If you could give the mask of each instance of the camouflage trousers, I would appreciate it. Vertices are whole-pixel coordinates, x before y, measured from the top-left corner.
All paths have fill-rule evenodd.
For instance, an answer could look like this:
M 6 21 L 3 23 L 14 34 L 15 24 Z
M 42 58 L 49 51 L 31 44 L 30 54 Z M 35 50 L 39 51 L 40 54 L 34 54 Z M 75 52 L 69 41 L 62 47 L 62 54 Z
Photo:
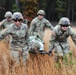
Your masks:
M 65 42 L 61 43 L 54 43 L 54 51 L 55 55 L 54 53 L 54 58 L 56 62 L 62 61 L 64 58 L 64 57 L 68 58 L 69 52 L 69 48 L 70 50 L 69 44 Z
M 64 55 L 68 55 L 69 51 L 70 48 L 68 43 L 66 42 L 62 42 L 64 43 L 55 43 L 54 46 L 55 50 L 53 51 L 55 52 L 57 56 L 63 57 Z
M 19 62 L 22 60 L 22 62 L 26 63 L 26 61 L 28 58 L 28 46 L 27 45 L 23 47 L 16 46 L 14 47 L 10 47 L 10 53 L 11 57 L 14 61 Z

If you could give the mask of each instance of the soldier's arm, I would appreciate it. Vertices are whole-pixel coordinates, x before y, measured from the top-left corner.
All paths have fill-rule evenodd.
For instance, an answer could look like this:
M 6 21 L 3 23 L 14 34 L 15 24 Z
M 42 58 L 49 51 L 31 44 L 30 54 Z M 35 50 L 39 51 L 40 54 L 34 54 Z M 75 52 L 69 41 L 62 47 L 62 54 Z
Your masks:
M 49 27 L 52 31 L 54 27 L 52 25 L 47 19 L 45 23 L 45 24 L 48 29 Z
M 75 45 L 76 45 L 76 33 L 74 31 L 70 26 L 69 28 L 69 32 L 72 39 Z
M 55 32 L 59 32 L 58 31 L 57 27 L 55 27 L 52 32 L 51 35 L 51 37 L 49 41 L 49 52 L 52 52 L 53 47 L 54 48 L 55 41 L 57 34 L 56 36 L 57 33 Z
M 0 32 L 0 37 L 1 35 L 3 39 L 6 35 L 7 35 L 11 33 L 11 29 L 9 27 L 5 29 Z
M 30 25 L 29 34 L 29 35 L 33 35 L 33 31 L 35 27 L 35 21 L 33 19 Z
M 59 29 L 58 26 L 55 26 L 52 31 L 51 38 L 51 40 L 55 41 L 53 40 L 55 40 L 57 36 L 58 30 Z

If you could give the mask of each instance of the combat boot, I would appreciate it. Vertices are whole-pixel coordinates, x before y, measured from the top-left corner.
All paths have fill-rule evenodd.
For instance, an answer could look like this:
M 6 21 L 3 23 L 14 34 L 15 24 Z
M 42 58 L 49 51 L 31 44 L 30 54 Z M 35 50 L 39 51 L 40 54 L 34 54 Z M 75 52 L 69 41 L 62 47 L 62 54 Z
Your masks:
M 36 53 L 35 49 L 31 49 L 30 48 L 29 53 Z
M 41 53 L 39 54 L 46 54 L 46 51 L 42 50 L 38 51 Z
M 55 56 L 55 58 L 54 56 L 55 62 L 59 62 L 59 56 Z

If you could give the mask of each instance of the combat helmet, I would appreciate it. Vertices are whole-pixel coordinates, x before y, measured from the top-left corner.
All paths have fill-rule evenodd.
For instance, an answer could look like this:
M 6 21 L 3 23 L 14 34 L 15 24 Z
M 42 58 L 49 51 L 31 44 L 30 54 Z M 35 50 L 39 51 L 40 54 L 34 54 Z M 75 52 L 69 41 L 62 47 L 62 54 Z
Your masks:
M 7 17 L 11 17 L 12 19 L 12 13 L 9 11 L 8 10 L 5 14 L 6 19 Z
M 22 19 L 23 21 L 23 15 L 19 12 L 15 12 L 14 14 L 13 12 L 12 19 Z
M 39 14 L 44 15 L 45 15 L 45 14 L 44 10 L 39 10 L 37 13 L 37 15 L 41 15 Z
M 64 17 L 60 19 L 59 24 L 60 25 L 70 25 L 70 20 L 66 17 Z

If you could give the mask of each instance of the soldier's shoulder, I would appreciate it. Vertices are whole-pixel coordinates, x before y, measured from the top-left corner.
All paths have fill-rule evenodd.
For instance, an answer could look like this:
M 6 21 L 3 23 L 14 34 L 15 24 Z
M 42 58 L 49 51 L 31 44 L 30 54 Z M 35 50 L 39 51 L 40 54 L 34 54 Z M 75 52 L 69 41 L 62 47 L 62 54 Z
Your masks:
M 69 32 L 73 32 L 74 31 L 72 27 L 70 26 L 69 25 L 68 30 Z
M 43 20 L 48 21 L 46 18 L 43 18 Z
M 60 25 L 56 25 L 53 30 L 54 31 L 58 32 L 60 29 Z
M 47 23 L 51 24 L 50 21 L 45 18 L 43 18 L 43 23 L 47 24 Z
M 32 21 L 32 22 L 36 22 L 38 19 L 36 16 Z
M 10 28 L 14 26 L 14 23 L 12 23 L 7 27 L 11 27 Z
M 27 24 L 23 23 L 22 22 L 22 26 L 26 28 L 28 27 Z
M 72 27 L 70 26 L 67 27 L 70 29 L 72 29 Z
M 57 25 L 53 28 L 56 29 L 60 29 L 60 25 Z
M 2 20 L 3 23 L 7 21 L 5 18 L 4 20 Z

